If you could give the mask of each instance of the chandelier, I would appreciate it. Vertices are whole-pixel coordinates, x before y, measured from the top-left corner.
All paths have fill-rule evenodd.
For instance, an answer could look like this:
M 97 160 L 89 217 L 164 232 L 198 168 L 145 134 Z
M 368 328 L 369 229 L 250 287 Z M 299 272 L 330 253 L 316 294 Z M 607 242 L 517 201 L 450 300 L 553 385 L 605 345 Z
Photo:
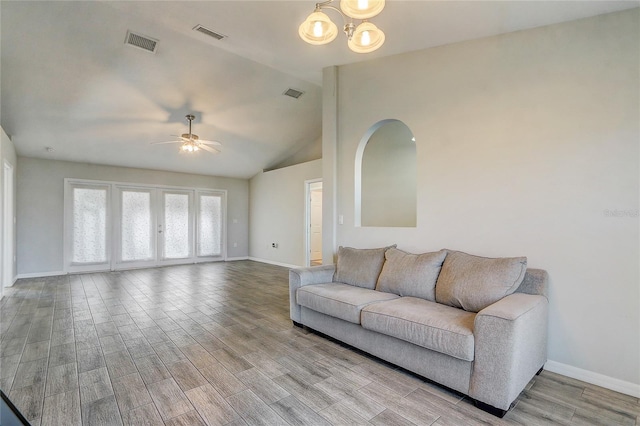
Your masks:
M 305 42 L 315 45 L 327 44 L 335 39 L 338 33 L 337 27 L 322 10 L 327 9 L 337 11 L 343 17 L 344 23 L 343 30 L 347 37 L 348 48 L 357 53 L 370 53 L 381 47 L 385 40 L 385 34 L 368 20 L 381 12 L 385 5 L 385 0 L 340 0 L 340 9 L 330 5 L 335 0 L 329 0 L 321 3 L 316 3 L 315 9 L 299 27 L 299 35 Z M 354 19 L 363 21 L 357 25 L 353 23 Z

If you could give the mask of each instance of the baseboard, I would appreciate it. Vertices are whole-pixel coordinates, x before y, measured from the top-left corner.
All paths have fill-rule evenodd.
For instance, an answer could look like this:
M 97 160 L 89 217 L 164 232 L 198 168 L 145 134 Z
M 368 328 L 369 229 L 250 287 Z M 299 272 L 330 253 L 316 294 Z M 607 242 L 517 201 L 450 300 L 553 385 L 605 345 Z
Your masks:
M 236 261 L 249 260 L 249 258 L 248 256 L 244 256 L 242 257 L 229 257 L 224 260 L 228 262 L 231 261 Z
M 14 276 L 9 285 L 4 286 L 4 288 L 11 288 L 17 281 L 19 277 L 18 276 Z M 3 284 L 1 283 L 0 283 L 1 286 Z
M 638 398 L 640 398 L 640 384 L 636 384 L 597 373 L 561 363 L 549 360 L 545 365 L 544 369 L 548 371 L 566 376 L 618 392 Z
M 42 272 L 36 273 L 18 274 L 16 278 L 17 279 L 38 278 L 47 277 L 58 276 L 67 275 L 67 272 L 61 271 L 53 271 L 49 272 Z
M 278 266 L 280 266 L 288 268 L 298 268 L 302 267 L 300 265 L 296 265 L 290 264 L 264 259 L 252 257 L 247 258 L 253 261 L 270 264 Z

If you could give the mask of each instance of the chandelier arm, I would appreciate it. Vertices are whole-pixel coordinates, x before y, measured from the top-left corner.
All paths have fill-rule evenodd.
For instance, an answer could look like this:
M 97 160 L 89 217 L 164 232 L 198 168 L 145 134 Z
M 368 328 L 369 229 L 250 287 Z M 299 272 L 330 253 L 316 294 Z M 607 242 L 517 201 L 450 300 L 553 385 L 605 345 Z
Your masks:
M 316 3 L 316 10 L 329 9 L 333 10 L 339 13 L 343 18 L 343 20 L 346 26 L 348 24 L 347 19 L 348 17 L 351 23 L 353 19 L 349 17 L 340 9 L 334 6 L 329 5 L 335 0 L 328 0 L 320 3 Z
M 327 9 L 333 10 L 337 12 L 342 16 L 344 24 L 343 31 L 349 40 L 351 40 L 356 26 L 355 26 L 353 22 L 353 18 L 348 16 L 337 7 L 329 5 L 335 0 L 329 0 L 322 3 L 316 3 L 316 11 L 320 10 Z

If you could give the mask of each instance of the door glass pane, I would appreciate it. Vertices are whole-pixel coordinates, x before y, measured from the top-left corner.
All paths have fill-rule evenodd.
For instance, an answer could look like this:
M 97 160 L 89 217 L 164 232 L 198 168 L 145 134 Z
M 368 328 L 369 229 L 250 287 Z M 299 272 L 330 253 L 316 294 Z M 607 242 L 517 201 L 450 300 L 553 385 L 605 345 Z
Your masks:
M 186 194 L 164 194 L 164 220 L 165 224 L 164 235 L 164 258 L 185 258 L 190 256 L 189 225 L 189 196 Z
M 151 200 L 151 194 L 146 192 L 122 191 L 121 245 L 122 261 L 145 260 L 153 258 L 152 239 Z
M 103 263 L 107 261 L 107 242 L 106 238 L 107 232 L 107 189 L 73 188 L 73 252 L 72 261 L 75 263 Z
M 217 256 L 221 255 L 221 229 L 222 215 L 221 196 L 200 195 L 198 223 L 198 256 Z

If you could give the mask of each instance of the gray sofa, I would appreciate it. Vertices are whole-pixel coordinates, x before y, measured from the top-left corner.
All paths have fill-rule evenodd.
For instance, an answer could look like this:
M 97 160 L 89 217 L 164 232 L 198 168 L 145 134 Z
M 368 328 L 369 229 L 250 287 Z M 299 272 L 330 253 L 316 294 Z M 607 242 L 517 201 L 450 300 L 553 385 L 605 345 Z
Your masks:
M 526 258 L 484 258 L 449 250 L 417 255 L 401 251 L 392 246 L 378 249 L 356 249 L 340 247 L 336 265 L 291 269 L 289 276 L 290 298 L 290 315 L 295 325 L 308 327 L 471 397 L 478 407 L 502 417 L 534 375 L 540 372 L 547 358 L 547 272 L 539 269 L 527 269 Z

